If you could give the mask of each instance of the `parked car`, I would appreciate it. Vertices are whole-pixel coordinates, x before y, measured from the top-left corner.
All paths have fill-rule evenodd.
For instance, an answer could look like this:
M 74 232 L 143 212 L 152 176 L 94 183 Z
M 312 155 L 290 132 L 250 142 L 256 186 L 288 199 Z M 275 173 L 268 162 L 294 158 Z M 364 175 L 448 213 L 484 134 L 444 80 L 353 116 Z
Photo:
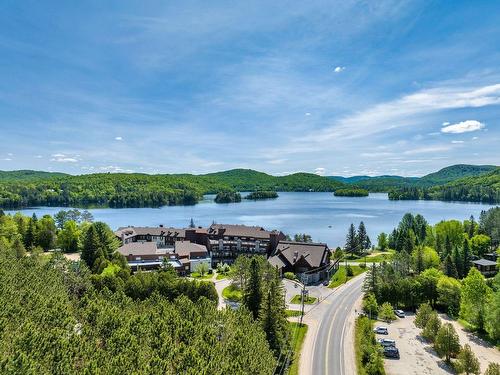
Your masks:
M 374 330 L 375 333 L 378 334 L 388 335 L 388 331 L 387 327 L 379 326 L 377 326 Z
M 383 339 L 379 339 L 376 341 L 384 347 L 396 347 L 396 343 L 395 340 L 382 338 Z
M 397 317 L 398 316 L 400 318 L 405 318 L 405 312 L 402 310 L 394 310 L 394 311 Z
M 385 357 L 399 359 L 400 357 L 399 350 L 395 347 L 390 346 L 388 347 L 384 347 L 383 352 Z

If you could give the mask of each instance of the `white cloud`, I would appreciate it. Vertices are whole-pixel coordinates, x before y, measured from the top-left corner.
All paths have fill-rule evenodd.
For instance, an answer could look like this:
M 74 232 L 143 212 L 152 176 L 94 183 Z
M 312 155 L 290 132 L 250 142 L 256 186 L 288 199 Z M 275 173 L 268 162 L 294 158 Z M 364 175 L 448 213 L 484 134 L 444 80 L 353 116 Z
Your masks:
M 35 158 L 40 159 L 42 158 L 42 155 L 35 155 Z
M 124 139 L 120 136 L 118 136 L 114 138 L 116 139 L 114 140 L 118 141 L 122 141 Z
M 317 167 L 319 168 L 315 168 L 314 173 L 321 176 L 325 175 L 326 169 L 322 167 Z
M 289 159 L 273 159 L 268 161 L 267 162 L 267 163 L 272 164 L 282 164 L 288 160 Z
M 462 144 L 465 142 L 462 140 L 452 140 L 451 143 L 454 144 Z
M 310 116 L 311 114 L 312 113 L 309 112 L 305 113 L 305 116 Z
M 478 138 L 479 137 L 476 136 L 472 137 L 472 140 L 477 140 Z
M 116 166 L 111 165 L 107 166 L 102 166 L 97 169 L 104 172 L 117 173 L 134 173 L 134 170 L 130 169 L 126 169 Z
M 435 146 L 430 146 L 417 148 L 409 150 L 403 152 L 403 154 L 408 155 L 421 154 L 428 153 L 432 153 L 451 150 L 450 149 L 451 146 L 447 145 L 439 145 Z
M 334 72 L 337 73 L 339 73 L 345 70 L 345 67 L 341 66 L 338 66 L 334 68 Z
M 50 155 L 53 157 L 50 160 L 50 161 L 62 163 L 77 163 L 79 160 L 77 158 L 68 156 L 64 154 L 60 153 Z
M 458 134 L 460 133 L 471 132 L 479 130 L 485 127 L 486 126 L 482 123 L 478 121 L 474 120 L 467 120 L 458 123 L 446 126 L 441 129 L 441 132 L 446 133 Z
M 450 122 L 444 122 L 443 121 L 442 126 L 446 126 L 450 124 Z
M 5 161 L 12 161 L 12 159 L 10 158 L 5 158 L 1 160 Z

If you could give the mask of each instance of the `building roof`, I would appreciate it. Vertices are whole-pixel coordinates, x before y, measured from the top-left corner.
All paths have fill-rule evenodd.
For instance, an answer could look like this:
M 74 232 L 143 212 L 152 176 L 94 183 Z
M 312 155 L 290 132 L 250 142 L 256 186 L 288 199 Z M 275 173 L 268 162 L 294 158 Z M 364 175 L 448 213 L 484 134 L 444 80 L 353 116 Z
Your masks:
M 271 234 L 278 232 L 273 231 L 269 231 L 259 226 L 250 226 L 234 224 L 212 224 L 208 229 L 208 234 L 220 234 L 225 236 L 234 237 L 248 237 L 260 239 L 269 239 Z
M 484 266 L 495 266 L 498 264 L 495 262 L 490 260 L 484 259 L 481 259 L 473 261 L 474 264 Z
M 158 226 L 160 227 L 138 227 L 131 226 L 127 227 L 121 227 L 115 232 L 115 236 L 122 237 L 122 233 L 126 239 L 132 237 L 139 235 L 150 235 L 154 236 L 177 237 L 184 238 L 186 230 L 184 229 L 168 227 Z
M 175 244 L 175 251 L 179 256 L 180 257 L 190 256 L 192 254 L 207 254 L 208 252 L 206 246 L 193 243 L 189 241 L 176 241 Z
M 120 246 L 117 250 L 118 252 L 126 257 L 130 255 L 136 256 L 153 255 L 163 255 L 167 253 L 169 249 L 161 248 L 162 249 L 157 248 L 156 242 L 131 242 Z
M 328 255 L 328 248 L 326 244 L 322 243 L 309 243 L 290 241 L 280 241 L 275 252 L 275 256 L 279 256 L 281 260 L 290 264 L 293 265 L 302 258 L 305 261 L 313 268 L 318 268 L 328 261 L 327 257 Z
M 279 269 L 284 268 L 286 265 L 279 255 L 277 255 L 269 258 L 268 261 L 271 265 L 272 267 L 276 267 Z

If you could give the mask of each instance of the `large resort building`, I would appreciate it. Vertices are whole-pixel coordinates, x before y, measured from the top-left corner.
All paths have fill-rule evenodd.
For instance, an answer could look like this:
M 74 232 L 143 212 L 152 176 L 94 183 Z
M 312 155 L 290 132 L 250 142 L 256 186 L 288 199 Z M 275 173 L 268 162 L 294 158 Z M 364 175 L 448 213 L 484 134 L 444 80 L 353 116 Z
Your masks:
M 136 227 L 132 226 L 120 228 L 115 232 L 122 244 L 118 251 L 125 256 L 133 270 L 141 269 L 146 270 L 158 268 L 167 262 L 175 268 L 179 274 L 185 275 L 195 271 L 200 263 L 206 263 L 210 268 L 215 267 L 219 264 L 232 264 L 239 255 L 265 255 L 273 265 L 277 267 L 281 274 L 285 272 L 294 272 L 307 284 L 319 281 L 330 276 L 335 266 L 330 264 L 330 250 L 326 244 L 305 243 L 290 241 L 286 241 L 286 236 L 280 231 L 270 231 L 258 226 L 252 226 L 228 224 L 213 224 L 207 228 L 199 227 L 182 229 L 161 226 L 157 227 Z

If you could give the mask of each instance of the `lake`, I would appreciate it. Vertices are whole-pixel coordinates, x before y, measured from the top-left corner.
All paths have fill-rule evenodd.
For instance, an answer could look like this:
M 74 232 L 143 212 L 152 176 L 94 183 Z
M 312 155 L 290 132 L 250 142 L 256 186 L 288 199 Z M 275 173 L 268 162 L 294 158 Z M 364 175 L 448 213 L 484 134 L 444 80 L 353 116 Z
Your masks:
M 422 214 L 432 225 L 444 219 L 468 219 L 472 213 L 477 219 L 481 211 L 489 209 L 492 205 L 458 202 L 422 201 L 389 201 L 385 193 L 373 193 L 366 197 L 335 197 L 332 193 L 308 192 L 281 192 L 278 199 L 225 204 L 217 204 L 213 202 L 214 196 L 207 196 L 199 204 L 192 206 L 167 206 L 159 208 L 135 208 L 113 209 L 109 208 L 89 209 L 96 221 L 104 221 L 113 229 L 126 225 L 143 226 L 156 226 L 161 225 L 179 227 L 187 227 L 192 217 L 196 225 L 207 226 L 214 221 L 218 223 L 256 225 L 269 229 L 278 229 L 287 234 L 304 233 L 310 234 L 314 241 L 327 242 L 330 247 L 342 246 L 345 242 L 345 236 L 349 225 L 353 223 L 357 226 L 360 221 L 364 221 L 373 244 L 381 231 L 390 232 L 395 227 L 405 213 Z M 21 210 L 26 216 L 35 213 L 39 217 L 48 214 L 52 215 L 64 208 L 50 207 L 40 207 Z M 6 211 L 12 213 L 16 211 Z

